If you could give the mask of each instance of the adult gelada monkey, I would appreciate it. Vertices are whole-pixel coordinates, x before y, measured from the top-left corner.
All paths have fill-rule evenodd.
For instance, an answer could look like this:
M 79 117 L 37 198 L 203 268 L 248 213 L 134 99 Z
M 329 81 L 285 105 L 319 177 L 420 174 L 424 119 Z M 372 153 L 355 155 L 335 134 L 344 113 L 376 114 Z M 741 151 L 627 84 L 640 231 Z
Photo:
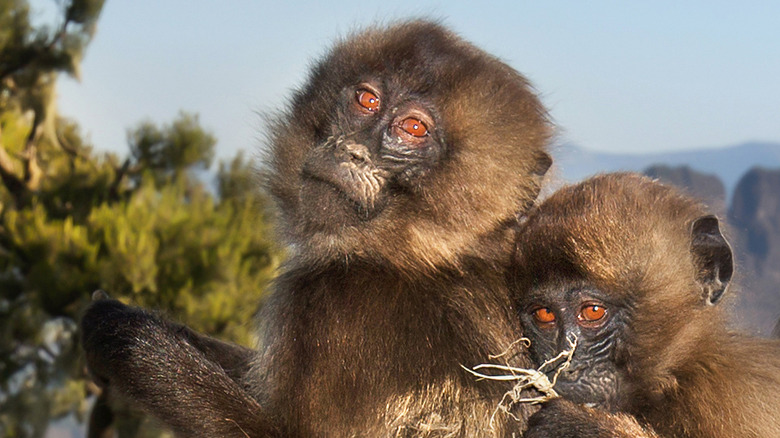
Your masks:
M 289 107 L 272 125 L 267 184 L 280 212 L 280 231 L 291 252 L 259 317 L 261 340 L 257 352 L 219 342 L 140 310 L 109 300 L 97 300 L 82 319 L 83 339 L 90 369 L 98 380 L 157 416 L 182 436 L 511 436 L 521 430 L 533 409 L 523 405 L 514 412 L 521 422 L 502 415 L 490 426 L 490 417 L 508 386 L 478 382 L 460 366 L 475 366 L 493 353 L 503 351 L 522 335 L 510 301 L 505 274 L 513 249 L 513 227 L 518 213 L 534 202 L 551 161 L 545 150 L 551 129 L 544 109 L 521 74 L 434 23 L 418 21 L 362 32 L 337 44 L 311 72 L 305 85 L 293 94 Z M 526 352 L 520 348 L 509 357 L 518 367 L 531 365 Z
M 728 305 L 718 305 L 733 274 L 732 251 L 720 230 L 718 220 L 693 200 L 668 187 L 647 178 L 630 174 L 602 175 L 559 191 L 539 205 L 520 229 L 513 288 L 534 361 L 540 363 L 569 347 L 568 340 L 576 339 L 576 348 L 570 366 L 559 375 L 555 388 L 565 399 L 597 408 L 631 414 L 662 436 L 735 438 L 780 436 L 780 343 L 738 334 L 726 328 Z M 532 418 L 529 434 L 536 436 L 564 436 L 594 410 L 563 403 L 544 408 Z M 578 437 L 604 436 L 581 432 Z

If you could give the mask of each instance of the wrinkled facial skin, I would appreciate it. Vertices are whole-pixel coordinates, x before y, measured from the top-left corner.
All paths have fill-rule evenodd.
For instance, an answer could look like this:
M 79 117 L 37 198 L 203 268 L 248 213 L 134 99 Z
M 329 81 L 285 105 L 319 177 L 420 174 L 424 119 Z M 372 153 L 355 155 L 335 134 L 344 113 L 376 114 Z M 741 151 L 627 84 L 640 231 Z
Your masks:
M 608 295 L 595 288 L 580 284 L 557 285 L 549 284 L 534 289 L 523 298 L 518 308 L 526 337 L 531 340 L 530 350 L 534 363 L 539 365 L 571 347 L 567 339 L 576 339 L 576 347 L 570 366 L 559 375 L 555 388 L 563 397 L 576 403 L 613 410 L 617 409 L 617 399 L 624 376 L 616 362 L 620 360 L 617 353 L 619 340 L 624 335 L 623 330 L 626 311 L 621 304 L 607 301 Z M 557 367 L 544 368 L 551 380 Z M 555 365 L 563 364 L 563 360 L 559 360 Z
M 434 109 L 411 91 L 401 88 L 390 91 L 379 79 L 369 83 L 359 83 L 345 87 L 340 94 L 333 112 L 338 116 L 332 121 L 326 136 L 319 139 L 304 161 L 302 198 L 327 199 L 347 210 L 353 209 L 358 220 L 369 220 L 382 211 L 392 191 L 412 190 L 414 184 L 427 170 L 436 165 L 445 149 L 444 142 L 438 131 L 438 117 Z M 330 196 L 322 192 L 331 191 Z

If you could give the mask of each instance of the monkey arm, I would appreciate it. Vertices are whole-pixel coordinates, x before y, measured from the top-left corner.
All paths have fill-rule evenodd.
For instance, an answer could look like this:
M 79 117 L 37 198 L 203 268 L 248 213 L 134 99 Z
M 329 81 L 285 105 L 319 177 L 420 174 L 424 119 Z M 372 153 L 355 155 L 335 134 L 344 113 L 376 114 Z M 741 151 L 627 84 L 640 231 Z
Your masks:
M 252 350 L 213 339 L 139 309 L 126 306 L 116 300 L 100 299 L 90 306 L 81 320 L 82 343 L 90 371 L 97 382 L 111 388 L 112 393 L 128 398 L 138 404 L 142 409 L 163 420 L 182 436 L 201 437 L 258 437 L 279 436 L 278 431 L 260 405 L 238 382 L 247 368 L 252 355 Z
M 242 385 L 244 375 L 248 372 L 256 351 L 239 345 L 223 341 L 204 335 L 193 330 L 186 326 L 167 322 L 175 330 L 210 361 L 214 362 L 220 366 L 231 379 Z
M 610 413 L 604 410 L 589 408 L 560 398 L 546 403 L 541 410 L 530 417 L 528 428 L 523 436 L 525 438 L 544 438 L 549 437 L 572 438 L 660 438 L 654 432 L 643 427 L 630 415 Z

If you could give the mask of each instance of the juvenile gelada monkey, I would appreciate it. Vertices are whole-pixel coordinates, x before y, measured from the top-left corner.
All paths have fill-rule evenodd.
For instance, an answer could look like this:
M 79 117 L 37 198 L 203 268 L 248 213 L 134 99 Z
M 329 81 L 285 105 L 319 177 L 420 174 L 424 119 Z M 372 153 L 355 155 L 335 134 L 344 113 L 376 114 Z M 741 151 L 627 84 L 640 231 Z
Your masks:
M 162 420 L 180 435 L 189 437 L 512 436 L 520 433 L 534 408 L 520 405 L 514 413 L 519 420 L 506 416 L 489 425 L 491 415 L 508 386 L 475 381 L 461 366 L 474 366 L 496 351 L 501 351 L 522 335 L 504 277 L 514 248 L 513 229 L 517 215 L 533 203 L 551 160 L 545 151 L 551 131 L 546 112 L 523 75 L 433 22 L 415 21 L 360 32 L 336 44 L 312 69 L 306 81 L 271 125 L 266 185 L 278 208 L 280 233 L 290 253 L 259 316 L 261 339 L 256 351 L 220 342 L 148 312 L 105 299 L 96 301 L 85 314 L 81 325 L 88 366 L 97 380 Z M 519 349 L 510 355 L 515 364 L 530 366 L 527 350 Z
M 696 201 L 663 184 L 634 174 L 611 174 L 596 177 L 558 191 L 532 211 L 518 233 L 517 251 L 510 281 L 533 359 L 538 365 L 569 346 L 569 340 L 576 339 L 576 348 L 568 368 L 559 375 L 555 389 L 571 403 L 553 403 L 531 418 L 530 436 L 606 437 L 587 425 L 587 416 L 602 415 L 597 411 L 626 413 L 664 437 L 733 438 L 780 436 L 780 343 L 739 334 L 727 328 L 729 306 L 720 303 L 734 272 L 732 251 L 720 230 L 718 219 Z M 586 424 L 577 435 L 570 434 L 578 424 Z

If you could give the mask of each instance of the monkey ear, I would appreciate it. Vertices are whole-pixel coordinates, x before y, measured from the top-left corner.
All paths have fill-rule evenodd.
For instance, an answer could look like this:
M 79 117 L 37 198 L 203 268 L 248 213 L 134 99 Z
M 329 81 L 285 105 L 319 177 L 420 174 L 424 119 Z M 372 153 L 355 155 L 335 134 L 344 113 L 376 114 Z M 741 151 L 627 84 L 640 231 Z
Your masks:
M 703 296 L 707 304 L 714 305 L 720 300 L 730 281 L 733 273 L 733 255 L 730 246 L 720 231 L 718 219 L 713 215 L 698 217 L 691 226 L 691 250 L 696 268 L 696 280 L 702 288 Z
M 526 202 L 525 205 L 521 205 L 516 214 L 516 223 L 515 225 L 524 223 L 528 216 L 527 217 L 529 211 L 536 203 L 539 197 L 544 180 L 544 176 L 551 166 L 553 162 L 552 157 L 548 154 L 544 152 L 541 152 L 537 155 L 535 164 L 530 174 L 534 191 L 532 195 L 533 197 Z
M 537 187 L 541 187 L 544 177 L 546 173 L 549 169 L 553 162 L 552 158 L 549 154 L 542 152 L 537 158 L 535 167 L 532 172 L 532 177 Z

